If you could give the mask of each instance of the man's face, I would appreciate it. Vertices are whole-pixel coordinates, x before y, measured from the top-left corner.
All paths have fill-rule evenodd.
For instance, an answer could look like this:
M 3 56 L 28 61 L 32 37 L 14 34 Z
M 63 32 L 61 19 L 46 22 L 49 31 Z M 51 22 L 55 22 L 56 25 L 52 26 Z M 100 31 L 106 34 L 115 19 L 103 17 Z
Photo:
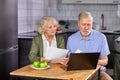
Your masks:
M 78 22 L 78 26 L 83 37 L 84 36 L 89 36 L 89 35 L 91 32 L 92 28 L 92 24 L 93 22 L 91 18 L 81 18 Z

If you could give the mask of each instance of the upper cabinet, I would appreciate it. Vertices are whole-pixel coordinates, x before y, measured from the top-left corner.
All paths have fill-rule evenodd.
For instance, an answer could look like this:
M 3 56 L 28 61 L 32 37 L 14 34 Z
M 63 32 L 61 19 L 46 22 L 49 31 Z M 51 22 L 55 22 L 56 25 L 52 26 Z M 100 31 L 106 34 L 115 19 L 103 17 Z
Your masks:
M 98 0 L 98 4 L 119 4 L 120 2 L 120 0 Z
M 69 4 L 120 4 L 120 0 L 62 0 L 62 3 Z
M 62 0 L 62 3 L 69 4 L 90 4 L 97 3 L 97 0 Z

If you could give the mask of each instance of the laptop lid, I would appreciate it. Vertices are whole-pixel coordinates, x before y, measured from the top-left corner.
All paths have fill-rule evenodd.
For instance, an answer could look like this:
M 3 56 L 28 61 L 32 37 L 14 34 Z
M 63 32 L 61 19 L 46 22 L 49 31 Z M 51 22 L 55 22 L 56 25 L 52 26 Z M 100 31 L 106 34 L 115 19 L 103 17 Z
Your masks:
M 93 52 L 91 53 L 71 53 L 70 57 L 68 62 L 67 71 L 74 70 L 82 70 L 95 69 L 97 65 L 100 53 L 98 52 Z

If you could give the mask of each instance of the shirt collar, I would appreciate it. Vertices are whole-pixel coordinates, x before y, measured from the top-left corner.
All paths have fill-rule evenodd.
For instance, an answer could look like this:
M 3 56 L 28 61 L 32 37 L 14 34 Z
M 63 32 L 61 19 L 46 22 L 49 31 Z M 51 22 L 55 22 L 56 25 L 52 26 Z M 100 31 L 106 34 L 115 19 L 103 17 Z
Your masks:
M 43 40 L 47 40 L 44 34 L 42 34 L 42 38 Z M 56 40 L 56 37 L 54 35 L 53 40 Z
M 93 33 L 94 35 L 94 31 L 92 30 L 88 39 L 86 40 L 93 40 L 94 38 Z M 81 31 L 80 34 L 80 40 L 84 40 L 81 34 Z
M 45 40 L 46 40 L 46 38 L 44 34 L 42 34 L 42 39 Z

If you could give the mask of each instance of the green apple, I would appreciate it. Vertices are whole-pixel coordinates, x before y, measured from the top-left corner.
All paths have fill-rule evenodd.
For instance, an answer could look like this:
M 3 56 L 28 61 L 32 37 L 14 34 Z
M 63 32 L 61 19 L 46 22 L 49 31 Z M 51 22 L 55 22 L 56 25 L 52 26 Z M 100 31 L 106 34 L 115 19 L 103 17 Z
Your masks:
M 41 61 L 39 66 L 41 67 L 39 68 L 46 68 L 48 65 L 46 61 Z
M 34 61 L 33 64 L 34 67 L 39 68 L 40 68 L 40 61 Z

